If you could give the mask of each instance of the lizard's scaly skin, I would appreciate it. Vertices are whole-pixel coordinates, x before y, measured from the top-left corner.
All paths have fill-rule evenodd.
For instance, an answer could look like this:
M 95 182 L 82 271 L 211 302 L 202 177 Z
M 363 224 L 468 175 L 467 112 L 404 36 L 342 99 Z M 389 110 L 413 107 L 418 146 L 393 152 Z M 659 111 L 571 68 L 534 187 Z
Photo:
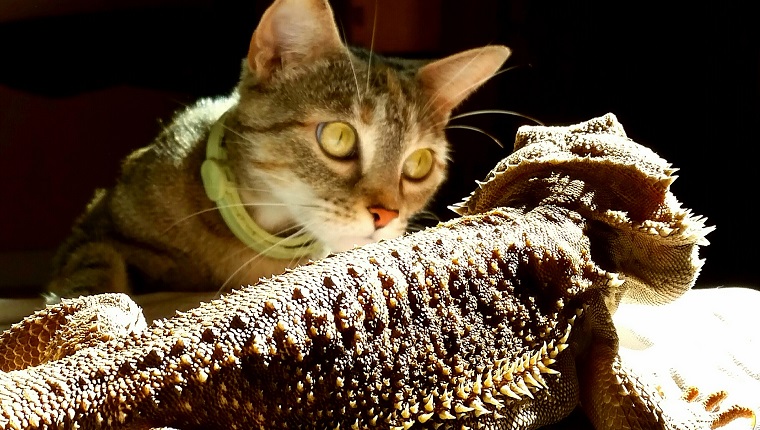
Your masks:
M 571 127 L 525 127 L 519 132 L 515 150 L 460 209 L 466 216 L 423 232 L 338 254 L 240 290 L 172 318 L 127 335 L 84 336 L 75 353 L 39 364 L 37 342 L 47 322 L 97 306 L 99 300 L 131 302 L 126 296 L 110 295 L 70 300 L 30 317 L 0 337 L 0 391 L 2 428 L 139 428 L 167 426 L 179 428 L 462 428 L 523 429 L 559 421 L 580 403 L 597 428 L 690 428 L 717 418 L 684 400 L 665 404 L 656 391 L 627 371 L 617 356 L 617 338 L 610 317 L 620 300 L 668 301 L 691 287 L 701 265 L 696 252 L 710 228 L 684 210 L 668 191 L 673 169 L 654 153 L 626 139 L 613 115 Z M 89 316 L 81 327 L 86 334 L 101 317 Z

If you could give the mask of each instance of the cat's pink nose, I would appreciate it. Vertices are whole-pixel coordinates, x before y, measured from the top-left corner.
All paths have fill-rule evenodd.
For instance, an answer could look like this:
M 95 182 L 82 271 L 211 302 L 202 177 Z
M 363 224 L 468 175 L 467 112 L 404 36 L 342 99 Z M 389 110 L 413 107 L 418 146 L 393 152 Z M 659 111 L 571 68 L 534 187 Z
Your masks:
M 386 209 L 382 207 L 368 207 L 368 211 L 372 214 L 375 228 L 378 229 L 385 227 L 386 225 L 399 216 L 398 210 L 392 210 Z

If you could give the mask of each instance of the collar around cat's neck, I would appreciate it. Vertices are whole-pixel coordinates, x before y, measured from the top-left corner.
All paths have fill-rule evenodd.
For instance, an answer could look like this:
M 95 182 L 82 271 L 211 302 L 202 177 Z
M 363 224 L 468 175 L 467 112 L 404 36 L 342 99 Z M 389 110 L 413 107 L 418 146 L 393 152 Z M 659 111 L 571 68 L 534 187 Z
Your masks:
M 222 146 L 227 113 L 224 113 L 211 128 L 206 149 L 206 160 L 202 163 L 201 170 L 202 181 L 207 195 L 216 205 L 230 231 L 240 240 L 259 254 L 278 259 L 294 259 L 322 253 L 322 247 L 318 241 L 306 233 L 284 237 L 273 235 L 263 229 L 250 217 L 237 191 L 234 175 L 227 163 L 227 150 Z

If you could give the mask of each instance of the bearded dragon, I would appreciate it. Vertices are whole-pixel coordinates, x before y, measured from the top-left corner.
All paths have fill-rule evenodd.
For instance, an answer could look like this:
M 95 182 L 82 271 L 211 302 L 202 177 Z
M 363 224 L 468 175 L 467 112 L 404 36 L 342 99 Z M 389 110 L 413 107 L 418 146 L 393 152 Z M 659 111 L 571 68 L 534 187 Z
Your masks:
M 456 210 L 464 216 L 424 231 L 340 253 L 262 281 L 145 327 L 139 308 L 125 295 L 101 295 L 63 301 L 18 323 L 0 337 L 0 426 L 7 429 L 56 428 L 391 428 L 465 428 L 530 429 L 560 421 L 579 405 L 597 429 L 703 428 L 738 418 L 755 419 L 751 410 L 737 406 L 712 411 L 720 396 L 690 390 L 684 398 L 668 398 L 627 368 L 618 355 L 618 340 L 611 318 L 620 302 L 666 303 L 691 288 L 702 265 L 697 252 L 711 228 L 680 205 L 669 189 L 675 169 L 652 151 L 628 139 L 614 115 L 609 115 L 570 127 L 520 127 L 512 154 L 503 160 Z

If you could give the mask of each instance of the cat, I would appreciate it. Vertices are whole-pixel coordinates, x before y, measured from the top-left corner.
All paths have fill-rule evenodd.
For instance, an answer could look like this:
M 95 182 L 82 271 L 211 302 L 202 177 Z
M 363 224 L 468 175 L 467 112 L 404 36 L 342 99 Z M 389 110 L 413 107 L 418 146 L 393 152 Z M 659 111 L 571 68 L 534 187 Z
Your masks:
M 54 298 L 115 291 L 136 294 L 158 291 L 214 291 L 223 286 L 251 284 L 311 259 L 405 233 L 410 217 L 424 209 L 446 176 L 449 148 L 443 131 L 453 108 L 495 73 L 511 53 L 505 46 L 486 46 L 429 62 L 387 58 L 343 44 L 327 0 L 276 0 L 265 12 L 253 34 L 238 86 L 226 97 L 201 100 L 178 114 L 153 143 L 130 154 L 123 163 L 121 175 L 113 189 L 98 191 L 53 259 L 54 272 L 47 288 Z

